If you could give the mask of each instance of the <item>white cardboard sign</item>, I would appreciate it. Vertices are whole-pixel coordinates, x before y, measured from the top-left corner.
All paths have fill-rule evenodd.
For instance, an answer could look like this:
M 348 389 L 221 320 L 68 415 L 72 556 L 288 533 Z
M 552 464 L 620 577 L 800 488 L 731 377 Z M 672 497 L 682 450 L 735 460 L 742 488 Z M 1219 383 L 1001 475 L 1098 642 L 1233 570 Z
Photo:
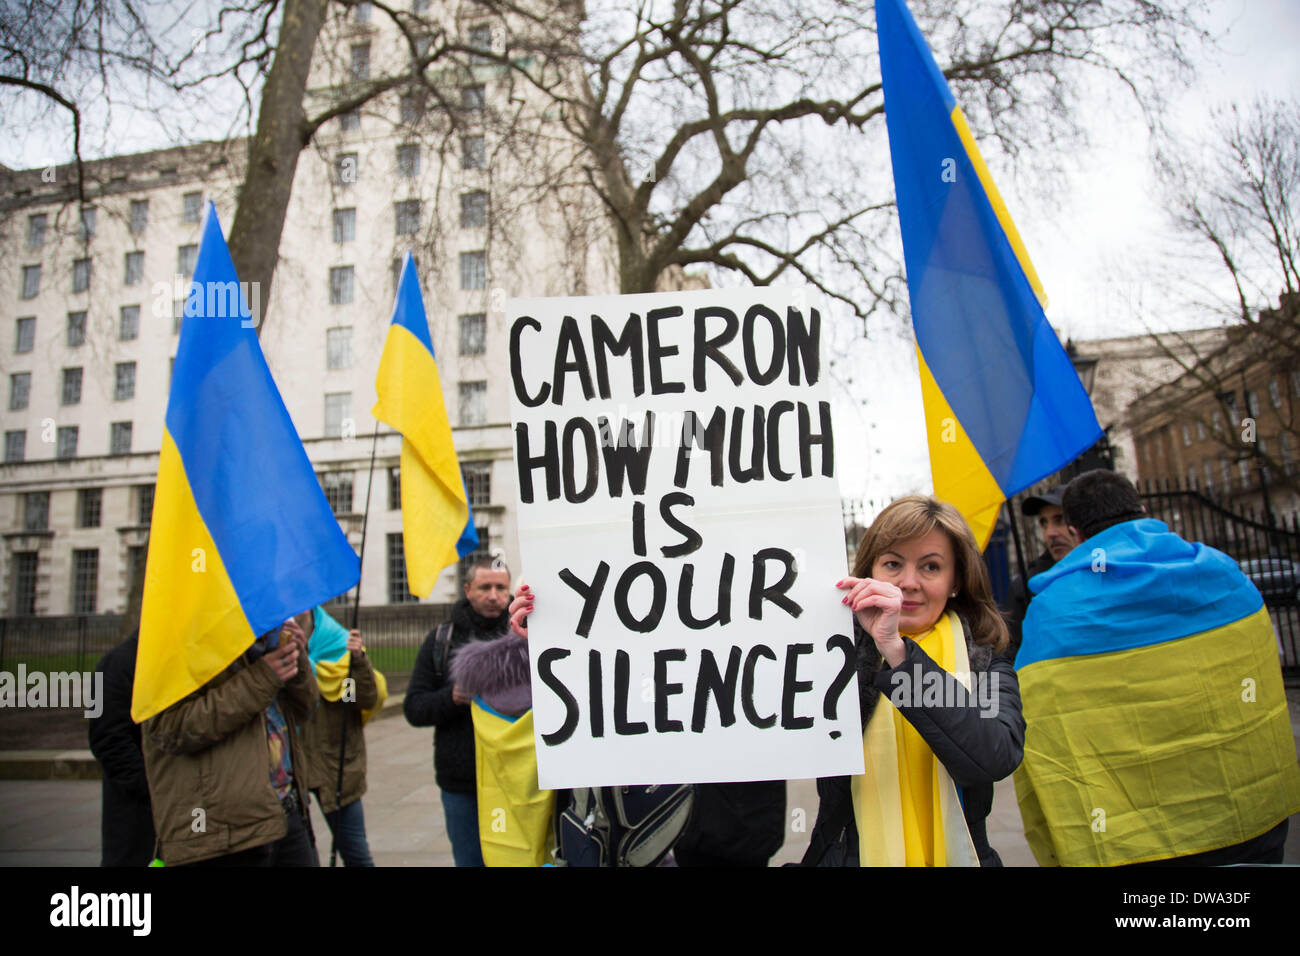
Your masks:
M 529 625 L 539 782 L 543 788 L 784 779 L 862 773 L 863 758 L 850 617 L 834 584 L 846 574 L 846 556 L 822 343 L 824 309 L 797 290 L 758 288 L 582 298 L 521 299 L 508 301 L 514 452 L 519 494 L 518 525 L 523 577 L 538 596 Z

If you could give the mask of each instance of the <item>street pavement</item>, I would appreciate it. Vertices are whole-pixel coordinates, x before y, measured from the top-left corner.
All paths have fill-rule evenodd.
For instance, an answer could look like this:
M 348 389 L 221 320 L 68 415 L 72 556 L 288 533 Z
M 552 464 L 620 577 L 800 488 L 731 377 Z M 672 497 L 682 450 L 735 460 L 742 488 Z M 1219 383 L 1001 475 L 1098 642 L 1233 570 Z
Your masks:
M 432 766 L 431 729 L 410 727 L 402 717 L 399 700 L 390 700 L 384 716 L 367 725 L 368 789 L 363 801 L 368 838 L 376 864 L 382 866 L 449 866 L 453 863 Z M 0 780 L 0 866 L 97 866 L 100 858 L 100 782 L 93 780 Z M 989 841 L 1007 866 L 1034 866 L 1035 862 L 1024 837 L 1011 779 L 998 783 L 988 826 Z M 787 785 L 787 832 L 784 846 L 771 862 L 775 865 L 800 859 L 808 843 L 818 804 L 814 780 L 795 780 Z M 328 862 L 329 832 L 317 806 L 312 806 L 313 823 L 322 862 Z M 1286 853 L 1287 863 L 1300 864 L 1300 813 L 1292 818 Z M 1293 734 L 1300 740 L 1300 690 L 1288 689 Z

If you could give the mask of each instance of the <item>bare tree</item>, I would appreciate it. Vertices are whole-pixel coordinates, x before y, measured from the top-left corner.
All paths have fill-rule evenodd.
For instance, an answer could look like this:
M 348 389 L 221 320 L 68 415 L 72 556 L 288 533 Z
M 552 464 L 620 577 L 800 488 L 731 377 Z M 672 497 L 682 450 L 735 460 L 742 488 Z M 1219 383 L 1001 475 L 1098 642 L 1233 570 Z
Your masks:
M 518 146 L 554 138 L 556 125 L 581 149 L 551 148 L 538 155 L 510 147 L 536 175 L 526 184 L 535 192 L 587 190 L 603 209 L 617 245 L 619 290 L 652 291 L 673 270 L 707 266 L 717 282 L 808 281 L 864 317 L 881 302 L 901 307 L 901 283 L 871 4 L 866 0 L 591 0 L 490 0 L 464 5 L 465 12 L 496 17 L 512 31 L 500 48 L 475 46 L 458 31 L 462 6 L 415 14 L 425 4 L 365 4 L 396 25 L 410 45 L 411 58 L 363 82 L 341 82 L 325 100 L 305 106 L 309 71 L 327 18 L 355 14 L 361 0 L 245 0 L 178 14 L 174 5 L 154 0 L 80 0 L 70 6 L 35 0 L 36 16 L 5 15 L 0 31 L 0 83 L 40 93 L 70 113 L 78 163 L 84 98 L 71 90 L 120 101 L 145 88 L 179 95 L 224 82 L 241 88 L 256 126 L 229 244 L 242 278 L 258 283 L 267 302 L 298 155 L 324 123 L 394 90 L 419 87 L 437 114 L 457 117 L 456 85 L 476 61 L 498 63 L 513 91 L 499 119 Z M 1198 0 L 1161 4 L 1140 0 L 916 0 L 911 4 L 977 133 L 1010 155 L 1079 133 L 1072 114 L 1086 70 L 1106 71 L 1151 105 L 1169 68 L 1186 68 L 1185 45 L 1197 35 Z M 546 108 L 519 108 L 540 98 Z
M 1300 471 L 1294 460 L 1300 450 L 1300 397 L 1293 377 L 1300 362 L 1300 100 L 1259 99 L 1246 108 L 1231 106 L 1217 112 L 1205 142 L 1170 144 L 1159 152 L 1157 164 L 1175 225 L 1187 244 L 1175 252 L 1173 294 L 1227 328 L 1226 344 L 1212 351 L 1189 346 L 1190 339 L 1177 333 L 1150 333 L 1166 355 L 1178 362 L 1183 374 L 1154 396 L 1158 407 L 1214 436 L 1223 449 L 1239 460 L 1249 456 L 1266 469 L 1271 483 L 1300 494 Z M 1261 435 L 1252 425 L 1264 409 L 1236 402 L 1238 392 L 1248 392 L 1246 381 L 1265 376 L 1280 383 L 1267 400 L 1277 429 Z

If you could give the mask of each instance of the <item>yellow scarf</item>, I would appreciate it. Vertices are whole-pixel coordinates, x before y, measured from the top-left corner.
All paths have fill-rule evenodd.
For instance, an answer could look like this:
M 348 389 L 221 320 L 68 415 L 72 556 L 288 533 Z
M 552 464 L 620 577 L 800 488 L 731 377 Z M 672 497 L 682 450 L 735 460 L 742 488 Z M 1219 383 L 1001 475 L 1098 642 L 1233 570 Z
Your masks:
M 918 732 L 882 692 L 863 736 L 865 774 L 852 779 L 852 796 L 859 837 L 860 866 L 979 866 L 978 858 L 967 829 L 955 783 Z M 949 611 L 929 631 L 913 640 L 943 669 L 956 677 L 970 690 L 969 661 L 963 628 L 957 616 Z M 920 694 L 922 688 L 912 688 L 913 674 L 907 669 L 908 684 L 903 689 Z
M 337 661 L 317 661 L 315 668 L 319 692 L 324 699 L 331 702 L 339 701 L 343 694 L 343 680 L 349 676 L 349 653 L 345 652 Z M 377 669 L 373 669 L 378 691 L 378 701 L 373 709 L 363 709 L 361 713 L 363 724 L 381 709 L 388 695 L 385 676 Z

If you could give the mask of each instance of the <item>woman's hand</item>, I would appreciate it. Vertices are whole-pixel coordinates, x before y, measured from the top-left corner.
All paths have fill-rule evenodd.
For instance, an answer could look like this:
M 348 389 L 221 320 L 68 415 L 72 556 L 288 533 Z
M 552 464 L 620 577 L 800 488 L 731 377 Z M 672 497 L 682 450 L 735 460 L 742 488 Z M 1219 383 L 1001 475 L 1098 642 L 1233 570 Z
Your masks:
M 896 667 L 903 662 L 906 656 L 906 648 L 898 629 L 898 624 L 902 603 L 902 591 L 894 585 L 869 578 L 847 577 L 837 582 L 837 588 L 848 592 L 841 601 L 853 610 L 861 627 L 870 634 L 882 656 L 890 667 Z
M 510 618 L 510 627 L 513 633 L 520 637 L 527 639 L 528 635 L 527 626 L 527 618 L 534 608 L 534 595 L 526 584 L 521 582 L 517 593 L 509 606 L 508 611 Z

